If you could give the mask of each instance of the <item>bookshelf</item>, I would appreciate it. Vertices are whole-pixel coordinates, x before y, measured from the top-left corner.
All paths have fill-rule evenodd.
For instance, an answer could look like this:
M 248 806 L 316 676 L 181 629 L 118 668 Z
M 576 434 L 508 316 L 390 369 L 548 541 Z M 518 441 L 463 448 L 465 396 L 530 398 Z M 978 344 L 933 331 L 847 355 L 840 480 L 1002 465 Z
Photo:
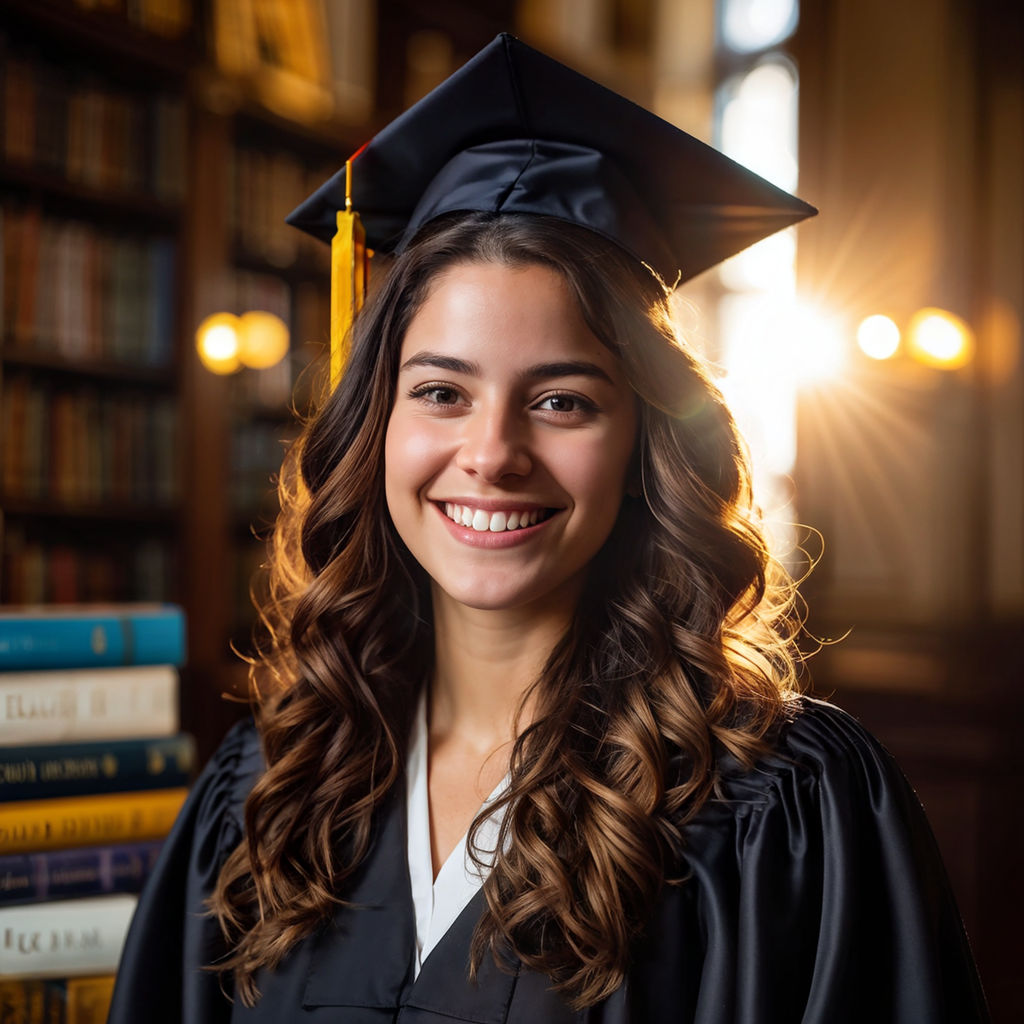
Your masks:
M 283 217 L 362 140 L 335 122 L 306 126 L 259 105 L 259 96 L 215 68 L 213 7 L 204 0 L 86 3 L 82 0 L 8 0 L 0 24 L 0 598 L 0 602 L 176 600 L 188 609 L 189 635 L 182 715 L 206 757 L 234 715 L 221 693 L 244 691 L 244 667 L 230 651 L 249 644 L 254 615 L 248 593 L 250 576 L 265 554 L 256 534 L 272 522 L 277 507 L 271 479 L 309 399 L 309 366 L 326 348 L 329 332 L 329 254 L 283 224 Z M 200 365 L 193 344 L 194 327 L 211 311 L 274 311 L 291 329 L 291 351 L 280 365 L 219 379 Z
M 346 148 L 339 136 L 290 125 L 277 116 L 246 108 L 227 115 L 198 111 L 200 137 L 206 136 L 205 152 L 218 154 L 213 164 L 224 169 L 221 177 L 193 193 L 189 216 L 195 219 L 194 321 L 216 310 L 241 314 L 255 309 L 276 314 L 290 329 L 290 351 L 279 363 L 264 369 L 245 368 L 219 379 L 204 371 L 193 382 L 203 395 L 192 402 L 197 443 L 216 437 L 216 451 L 205 451 L 201 473 L 219 465 L 222 484 L 214 508 L 205 508 L 202 543 L 218 537 L 217 550 L 208 549 L 221 581 L 215 603 L 205 593 L 195 593 L 195 602 L 206 603 L 208 665 L 238 688 L 241 668 L 229 649 L 249 650 L 255 616 L 249 592 L 251 577 L 265 557 L 264 535 L 274 520 L 277 504 L 273 483 L 287 443 L 297 435 L 298 419 L 308 409 L 312 371 L 329 344 L 329 255 L 283 223 L 285 215 L 337 168 Z
M 69 3 L 7 3 L 0 42 L 2 113 L 0 136 L 0 252 L 2 256 L 2 329 L 0 333 L 0 426 L 4 438 L 0 463 L 0 603 L 162 600 L 178 597 L 182 506 L 179 365 L 180 255 L 187 147 L 183 82 L 190 63 L 185 27 L 174 41 L 111 11 L 84 13 Z

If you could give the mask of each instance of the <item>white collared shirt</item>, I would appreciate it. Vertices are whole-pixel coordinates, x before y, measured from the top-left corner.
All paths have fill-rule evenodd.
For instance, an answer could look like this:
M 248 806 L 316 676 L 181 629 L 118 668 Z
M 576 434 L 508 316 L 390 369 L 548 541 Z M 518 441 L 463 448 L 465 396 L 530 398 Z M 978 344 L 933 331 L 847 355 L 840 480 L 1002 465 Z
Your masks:
M 434 879 L 431 851 L 427 760 L 428 736 L 425 691 L 420 698 L 410 740 L 407 764 L 407 853 L 416 928 L 415 972 L 417 976 L 424 960 L 480 888 L 489 872 L 489 864 L 480 870 L 468 856 L 466 834 L 456 845 Z M 496 851 L 501 815 L 497 812 L 488 817 L 477 833 L 477 852 L 486 856 Z M 507 775 L 489 795 L 483 806 L 491 803 L 508 787 L 509 779 Z

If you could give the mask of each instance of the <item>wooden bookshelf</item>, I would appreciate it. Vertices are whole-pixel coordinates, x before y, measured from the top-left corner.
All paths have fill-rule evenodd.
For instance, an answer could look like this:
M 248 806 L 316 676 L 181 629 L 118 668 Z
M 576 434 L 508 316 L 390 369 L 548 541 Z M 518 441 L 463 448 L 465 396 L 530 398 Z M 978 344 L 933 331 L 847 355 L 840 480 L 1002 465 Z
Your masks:
M 0 366 L 2 429 L 0 496 L 0 602 L 180 599 L 183 512 L 179 437 L 182 414 L 180 382 L 180 263 L 186 154 L 184 77 L 191 62 L 186 39 L 167 40 L 111 12 L 85 12 L 69 2 L 6 3 L 2 34 L 0 165 L 3 273 Z
M 154 25 L 151 15 L 168 5 L 144 0 L 101 11 L 72 0 L 7 0 L 0 24 L 0 284 L 0 601 L 174 599 L 187 608 L 189 660 L 183 695 L 183 725 L 196 735 L 204 758 L 244 707 L 224 703 L 223 693 L 244 694 L 245 667 L 231 647 L 247 648 L 254 617 L 247 579 L 266 555 L 257 534 L 271 525 L 277 508 L 273 485 L 287 439 L 297 434 L 295 411 L 308 407 L 310 364 L 327 351 L 329 328 L 329 251 L 282 224 L 284 215 L 329 176 L 370 132 L 332 121 L 303 125 L 260 106 L 257 92 L 219 71 L 212 50 L 212 9 L 206 0 L 192 0 L 188 26 Z M 219 378 L 201 366 L 194 348 L 194 328 L 212 311 L 276 311 L 291 329 L 291 350 L 282 366 Z M 135 487 L 114 486 L 110 471 L 113 443 L 138 436 L 139 409 L 173 411 L 173 431 L 117 473 Z M 162 340 L 135 348 L 112 340 L 145 337 L 160 323 Z M 140 288 L 131 274 L 158 263 L 157 283 Z M 120 419 L 99 442 L 94 421 Z M 96 465 L 101 483 L 83 473 L 79 464 Z M 72 464 L 71 483 L 54 467 Z M 154 482 L 152 465 L 163 466 L 163 483 Z

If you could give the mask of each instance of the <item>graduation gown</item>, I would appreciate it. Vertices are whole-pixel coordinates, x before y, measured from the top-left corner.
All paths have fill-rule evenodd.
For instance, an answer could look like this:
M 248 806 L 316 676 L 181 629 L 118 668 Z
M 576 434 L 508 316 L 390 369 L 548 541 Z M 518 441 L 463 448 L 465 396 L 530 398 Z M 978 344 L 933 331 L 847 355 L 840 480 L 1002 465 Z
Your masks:
M 263 996 L 252 1010 L 229 998 L 231 980 L 201 969 L 224 952 L 218 926 L 202 909 L 221 865 L 242 836 L 244 799 L 261 766 L 258 738 L 250 723 L 235 727 L 197 781 L 143 894 L 122 957 L 109 1024 L 276 1024 L 307 1021 L 311 1024 L 451 1024 L 462 1021 L 478 1024 L 797 1024 L 977 1022 L 990 1019 L 962 927 L 924 812 L 892 759 L 852 718 L 828 704 L 804 699 L 794 720 L 784 726 L 772 753 L 751 772 L 723 763 L 723 798 L 709 802 L 686 830 L 685 883 L 664 887 L 623 985 L 604 1002 L 581 1013 L 572 1012 L 543 975 L 523 968 L 507 974 L 486 958 L 474 985 L 466 977 L 470 939 L 483 903 L 479 891 L 413 976 L 415 929 L 407 862 L 404 793 L 396 793 L 379 815 L 373 848 L 331 924 L 300 943 L 274 972 L 262 971 L 256 980 Z

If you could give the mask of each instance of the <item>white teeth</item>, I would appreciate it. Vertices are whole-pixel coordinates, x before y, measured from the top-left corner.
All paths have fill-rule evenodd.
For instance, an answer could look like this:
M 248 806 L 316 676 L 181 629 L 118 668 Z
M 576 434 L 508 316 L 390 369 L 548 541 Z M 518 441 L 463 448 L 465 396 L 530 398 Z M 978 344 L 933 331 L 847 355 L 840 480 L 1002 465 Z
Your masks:
M 538 522 L 542 516 L 540 510 L 500 512 L 489 513 L 483 510 L 446 501 L 443 505 L 446 516 L 456 523 L 479 532 L 502 532 L 525 528 Z

